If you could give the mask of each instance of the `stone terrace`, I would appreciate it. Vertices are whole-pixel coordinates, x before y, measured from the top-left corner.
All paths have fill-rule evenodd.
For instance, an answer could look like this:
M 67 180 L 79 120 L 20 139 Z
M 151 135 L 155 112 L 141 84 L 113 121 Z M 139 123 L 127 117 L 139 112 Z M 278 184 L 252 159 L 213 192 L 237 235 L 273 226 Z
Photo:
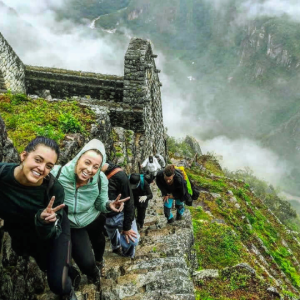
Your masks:
M 31 94 L 35 94 L 39 91 L 46 90 L 50 90 L 52 96 L 56 98 L 62 98 L 76 96 L 89 96 L 96 99 L 103 100 L 121 102 L 123 99 L 124 77 L 111 75 L 105 75 L 98 73 L 75 71 L 53 68 L 40 67 L 25 65 L 25 77 L 27 93 Z
M 102 300 L 111 300 L 124 299 L 129 300 L 170 299 L 191 300 L 195 299 L 193 282 L 190 278 L 190 271 L 187 262 L 192 260 L 193 232 L 190 213 L 186 209 L 184 221 L 177 221 L 169 226 L 163 213 L 163 203 L 162 198 L 158 196 L 160 192 L 157 187 L 152 185 L 152 189 L 154 198 L 150 200 L 144 227 L 141 232 L 141 240 L 136 252 L 136 258 L 133 260 L 117 256 L 109 250 L 105 252 L 105 257 L 107 268 L 107 278 L 102 281 Z
M 186 209 L 184 220 L 176 221 L 172 225 L 167 224 L 166 219 L 163 214 L 163 208 L 162 199 L 159 195 L 159 191 L 156 185 L 152 185 L 152 189 L 154 197 L 149 203 L 144 227 L 140 233 L 141 237 L 140 242 L 137 248 L 135 259 L 123 258 L 111 252 L 109 243 L 108 241 L 105 254 L 106 270 L 106 278 L 101 280 L 102 287 L 101 294 L 95 290 L 95 286 L 87 284 L 86 276 L 83 276 L 79 290 L 76 294 L 79 300 L 163 300 L 195 300 L 193 281 L 192 283 L 189 268 L 193 265 L 194 257 L 192 252 L 193 238 L 193 232 L 190 213 Z M 58 300 L 58 298 L 48 291 L 48 293 L 38 296 L 38 300 Z

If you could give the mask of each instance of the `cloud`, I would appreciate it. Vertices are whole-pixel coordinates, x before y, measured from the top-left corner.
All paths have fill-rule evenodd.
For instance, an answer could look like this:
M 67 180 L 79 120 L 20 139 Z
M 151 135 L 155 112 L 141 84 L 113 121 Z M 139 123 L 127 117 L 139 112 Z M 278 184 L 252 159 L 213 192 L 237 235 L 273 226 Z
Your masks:
M 300 10 L 299 1 L 295 0 L 268 0 L 264 1 L 254 0 L 249 1 L 249 0 L 244 2 L 241 6 L 244 11 L 247 15 L 251 19 L 262 16 L 279 17 L 286 15 L 292 19 L 296 21 L 300 21 Z
M 12 46 L 21 59 L 26 64 L 64 68 L 69 69 L 123 75 L 124 56 L 130 39 L 124 36 L 122 38 L 91 29 L 87 25 L 77 24 L 67 20 L 57 21 L 56 14 L 53 9 L 63 6 L 62 2 L 57 0 L 45 1 L 34 0 L 25 2 L 21 0 L 18 1 L 4 0 L 4 4 L 16 10 L 17 14 L 12 13 L 5 9 L 0 9 L 0 31 Z
M 230 5 L 235 5 L 238 10 L 238 14 L 236 20 L 239 24 L 241 24 L 254 19 L 258 17 L 280 17 L 285 15 L 289 17 L 295 21 L 300 21 L 300 8 L 298 0 L 203 0 L 213 6 L 217 10 L 222 13 Z
M 255 175 L 258 175 L 262 179 L 272 183 L 273 184 L 279 184 L 284 174 L 288 171 L 290 166 L 286 161 L 282 161 L 274 152 L 269 149 L 262 147 L 258 142 L 248 139 L 238 139 L 232 140 L 225 136 L 221 136 L 210 140 L 204 141 L 201 145 L 202 152 L 212 152 L 222 156 L 222 160 L 220 162 L 223 168 L 226 168 L 232 171 L 235 171 L 249 167 L 253 170 Z
M 124 57 L 130 38 L 133 34 L 123 27 L 124 34 L 109 34 L 99 30 L 92 30 L 87 24 L 76 24 L 68 20 L 58 21 L 55 9 L 62 9 L 66 2 L 59 0 L 35 0 L 31 1 L 15 0 L 1 0 L 8 6 L 14 8 L 15 12 L 0 6 L 0 31 L 12 46 L 25 64 L 64 68 L 75 70 L 92 71 L 102 73 L 123 75 Z M 169 135 L 180 137 L 190 134 L 202 140 L 212 136 L 216 136 L 217 132 L 225 132 L 222 123 L 215 115 L 211 108 L 215 93 L 228 83 L 226 77 L 216 71 L 209 77 L 204 73 L 200 75 L 195 70 L 201 69 L 200 60 L 207 60 L 201 57 L 189 66 L 178 60 L 169 62 L 169 57 L 164 55 L 158 49 L 153 51 L 158 54 L 157 65 L 162 71 L 159 76 L 162 83 L 162 97 L 164 120 L 165 125 L 169 128 Z M 256 142 L 244 139 L 231 140 L 227 137 L 216 137 L 200 144 L 204 151 L 213 151 L 225 157 L 221 163 L 225 167 L 234 170 L 248 166 L 263 178 L 277 183 L 279 176 L 286 168 L 286 164 L 280 162 L 279 158 L 272 152 L 259 146 Z M 244 10 L 250 16 L 254 16 L 261 10 L 266 12 L 270 1 L 265 1 L 265 10 L 259 6 L 259 2 L 252 1 L 256 6 L 247 6 L 250 1 L 243 1 Z M 244 113 L 235 105 L 230 112 L 234 118 L 247 119 Z M 212 0 L 212 4 L 217 9 L 222 9 L 223 5 L 229 5 L 233 0 Z M 197 80 L 188 80 L 189 75 Z M 252 115 L 247 111 L 248 119 Z M 195 102 L 200 109 L 195 109 Z M 281 0 L 274 1 L 280 4 Z M 232 102 L 238 102 L 233 98 Z

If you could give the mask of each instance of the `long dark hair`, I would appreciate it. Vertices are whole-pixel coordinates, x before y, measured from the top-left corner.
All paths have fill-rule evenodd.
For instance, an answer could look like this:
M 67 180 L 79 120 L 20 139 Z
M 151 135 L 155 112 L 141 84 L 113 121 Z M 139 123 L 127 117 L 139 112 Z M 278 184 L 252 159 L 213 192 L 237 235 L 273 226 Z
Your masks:
M 43 145 L 48 147 L 53 150 L 54 150 L 57 155 L 57 159 L 59 158 L 60 152 L 58 144 L 53 140 L 49 138 L 41 136 L 39 136 L 37 137 L 31 141 L 29 143 L 25 148 L 24 152 L 25 151 L 28 153 L 35 151 L 38 145 Z

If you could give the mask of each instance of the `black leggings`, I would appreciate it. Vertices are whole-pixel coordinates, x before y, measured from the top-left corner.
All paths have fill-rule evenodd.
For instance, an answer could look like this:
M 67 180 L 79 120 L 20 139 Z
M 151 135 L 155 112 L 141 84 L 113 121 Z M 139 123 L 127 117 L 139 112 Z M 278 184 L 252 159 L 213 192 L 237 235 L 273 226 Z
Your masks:
M 74 228 L 71 229 L 72 253 L 72 257 L 80 269 L 82 273 L 87 275 L 93 277 L 98 275 L 98 271 L 95 260 L 100 262 L 103 260 L 103 256 L 105 248 L 105 237 L 103 233 L 105 223 L 106 219 L 104 215 L 100 214 L 92 223 L 83 228 L 76 229 Z
M 31 254 L 35 259 L 37 263 L 41 270 L 47 270 L 47 277 L 49 286 L 52 292 L 58 295 L 66 295 L 70 294 L 72 286 L 72 281 L 70 275 L 72 278 L 72 267 L 70 267 L 71 252 L 70 231 L 70 224 L 66 213 L 63 211 L 63 216 L 61 224 L 62 232 L 58 238 L 52 240 L 45 243 L 39 243 L 38 242 L 39 246 L 35 245 L 35 250 Z
M 143 207 L 136 207 L 137 211 L 136 218 L 136 222 L 140 225 L 141 229 L 143 227 L 146 213 L 147 206 Z

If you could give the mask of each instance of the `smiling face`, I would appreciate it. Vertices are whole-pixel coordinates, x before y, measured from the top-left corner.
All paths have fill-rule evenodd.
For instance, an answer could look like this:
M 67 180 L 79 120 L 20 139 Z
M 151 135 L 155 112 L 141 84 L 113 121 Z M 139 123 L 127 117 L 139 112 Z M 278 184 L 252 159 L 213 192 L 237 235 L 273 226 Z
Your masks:
M 31 186 L 37 186 L 42 184 L 44 178 L 48 175 L 55 164 L 58 158 L 56 152 L 52 149 L 42 144 L 37 146 L 35 150 L 30 152 L 23 151 L 20 156 L 22 163 L 20 167 L 16 168 L 14 173 L 15 177 L 21 184 Z
M 89 179 L 93 177 L 101 166 L 102 162 L 102 156 L 98 153 L 93 150 L 89 150 L 82 155 L 77 162 L 75 169 L 75 173 L 77 176 L 77 183 L 87 183 Z

